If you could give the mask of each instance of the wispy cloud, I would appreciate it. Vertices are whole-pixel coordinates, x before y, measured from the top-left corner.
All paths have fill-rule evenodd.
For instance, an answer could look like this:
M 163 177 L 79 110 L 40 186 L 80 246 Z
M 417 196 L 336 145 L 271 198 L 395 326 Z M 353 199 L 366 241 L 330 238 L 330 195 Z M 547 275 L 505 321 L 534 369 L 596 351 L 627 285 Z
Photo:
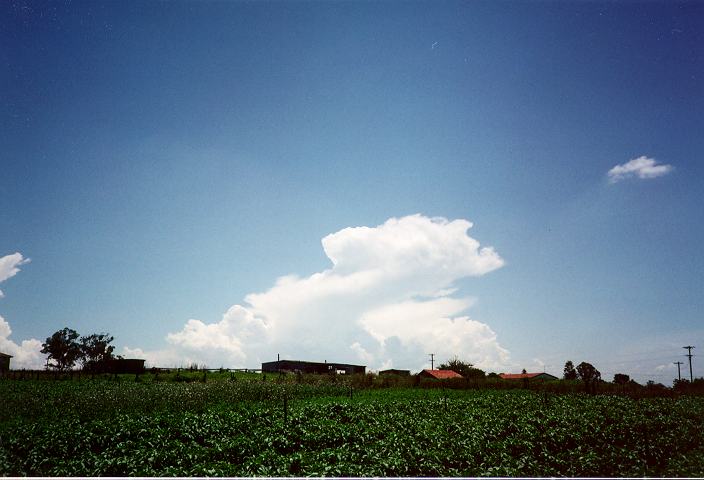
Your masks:
M 626 179 L 635 177 L 639 179 L 650 179 L 664 176 L 673 170 L 673 166 L 668 164 L 659 164 L 655 159 L 644 156 L 640 156 L 623 164 L 617 165 L 610 169 L 607 174 L 610 183 L 615 183 Z
M 286 358 L 298 357 L 363 363 L 373 368 L 395 366 L 414 369 L 422 368 L 431 352 L 440 360 L 457 355 L 483 368 L 499 368 L 508 364 L 509 352 L 500 346 L 495 334 L 488 325 L 471 319 L 465 313 L 472 299 L 454 297 L 453 283 L 466 276 L 481 276 L 501 267 L 504 262 L 491 247 L 480 247 L 479 242 L 466 234 L 473 225 L 468 221 L 414 215 L 401 218 L 391 218 L 380 226 L 345 228 L 322 239 L 323 250 L 332 263 L 331 268 L 303 278 L 293 275 L 280 277 L 270 289 L 246 296 L 244 305 L 234 305 L 215 324 L 191 319 L 178 331 L 167 335 L 168 348 L 151 352 L 127 348 L 124 353 L 141 355 L 152 363 L 167 362 L 173 364 L 204 363 L 214 366 L 253 366 L 280 353 Z
M 675 368 L 675 364 L 673 363 L 669 363 L 667 364 L 662 364 L 655 367 L 655 371 L 660 372 L 662 372 L 668 370 L 674 370 Z

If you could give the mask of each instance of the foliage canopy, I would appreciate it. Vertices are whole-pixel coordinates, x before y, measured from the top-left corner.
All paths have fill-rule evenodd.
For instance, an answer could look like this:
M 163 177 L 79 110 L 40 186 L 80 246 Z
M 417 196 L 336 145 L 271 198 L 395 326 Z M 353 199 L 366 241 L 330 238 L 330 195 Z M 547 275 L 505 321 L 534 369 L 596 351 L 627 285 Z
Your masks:
M 79 334 L 74 330 L 67 327 L 56 332 L 43 343 L 41 353 L 48 354 L 47 365 L 58 370 L 66 370 L 72 368 L 82 355 L 81 347 L 78 342 Z
M 445 370 L 451 370 L 461 375 L 465 378 L 484 378 L 486 373 L 482 370 L 474 367 L 473 364 L 460 360 L 456 355 L 446 362 L 440 365 L 438 369 Z

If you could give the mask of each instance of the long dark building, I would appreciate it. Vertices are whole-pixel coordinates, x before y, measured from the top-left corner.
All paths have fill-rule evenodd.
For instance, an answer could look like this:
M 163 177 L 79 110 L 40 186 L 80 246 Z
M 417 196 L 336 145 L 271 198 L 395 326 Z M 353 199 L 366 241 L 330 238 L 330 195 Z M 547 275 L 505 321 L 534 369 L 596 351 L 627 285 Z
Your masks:
M 276 373 L 280 371 L 321 374 L 331 373 L 352 375 L 350 374 L 365 374 L 366 366 L 339 363 L 323 362 L 314 362 L 294 360 L 281 360 L 277 361 L 267 362 L 262 363 L 262 372 Z
M 122 374 L 122 373 L 137 374 L 144 373 L 145 369 L 144 367 L 145 359 L 124 359 L 120 358 L 118 359 L 112 359 L 107 361 L 103 367 L 103 372 Z

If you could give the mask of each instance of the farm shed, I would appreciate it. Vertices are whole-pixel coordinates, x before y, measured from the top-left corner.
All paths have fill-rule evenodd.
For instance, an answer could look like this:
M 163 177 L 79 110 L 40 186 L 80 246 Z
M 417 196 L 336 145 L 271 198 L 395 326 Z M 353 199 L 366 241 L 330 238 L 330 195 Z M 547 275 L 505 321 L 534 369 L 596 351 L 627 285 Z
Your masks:
M 458 378 L 464 378 L 463 376 L 451 370 L 435 370 L 425 369 L 418 373 L 419 378 L 427 378 L 441 380 L 451 379 Z
M 0 352 L 0 374 L 8 372 L 10 369 L 10 361 L 11 355 Z
M 503 373 L 499 374 L 499 377 L 506 380 L 521 380 L 523 379 L 532 380 L 532 379 L 545 381 L 548 380 L 558 380 L 558 378 L 552 375 L 543 372 L 537 373 L 529 373 L 513 374 Z
M 127 373 L 132 374 L 139 374 L 144 373 L 145 369 L 144 367 L 145 359 L 112 359 L 105 362 L 105 372 L 117 374 Z
M 319 374 L 331 373 L 346 374 L 364 374 L 366 370 L 366 366 L 338 363 L 322 362 L 324 363 L 295 360 L 280 360 L 278 361 L 266 362 L 262 363 L 262 372 L 267 373 L 276 373 L 280 371 L 289 372 L 295 372 Z
M 383 370 L 379 372 L 379 375 L 391 375 L 406 376 L 410 376 L 410 370 L 390 369 L 386 369 L 388 370 Z

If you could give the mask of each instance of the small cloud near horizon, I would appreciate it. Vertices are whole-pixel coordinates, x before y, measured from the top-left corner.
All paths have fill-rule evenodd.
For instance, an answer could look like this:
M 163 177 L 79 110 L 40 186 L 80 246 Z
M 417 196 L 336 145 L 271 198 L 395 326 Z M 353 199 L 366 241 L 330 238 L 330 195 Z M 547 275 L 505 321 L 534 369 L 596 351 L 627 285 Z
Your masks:
M 623 164 L 617 165 L 610 169 L 607 174 L 610 183 L 616 183 L 626 179 L 635 177 L 639 179 L 651 179 L 663 176 L 671 172 L 674 167 L 668 164 L 659 164 L 655 159 L 644 156 L 640 156 Z

